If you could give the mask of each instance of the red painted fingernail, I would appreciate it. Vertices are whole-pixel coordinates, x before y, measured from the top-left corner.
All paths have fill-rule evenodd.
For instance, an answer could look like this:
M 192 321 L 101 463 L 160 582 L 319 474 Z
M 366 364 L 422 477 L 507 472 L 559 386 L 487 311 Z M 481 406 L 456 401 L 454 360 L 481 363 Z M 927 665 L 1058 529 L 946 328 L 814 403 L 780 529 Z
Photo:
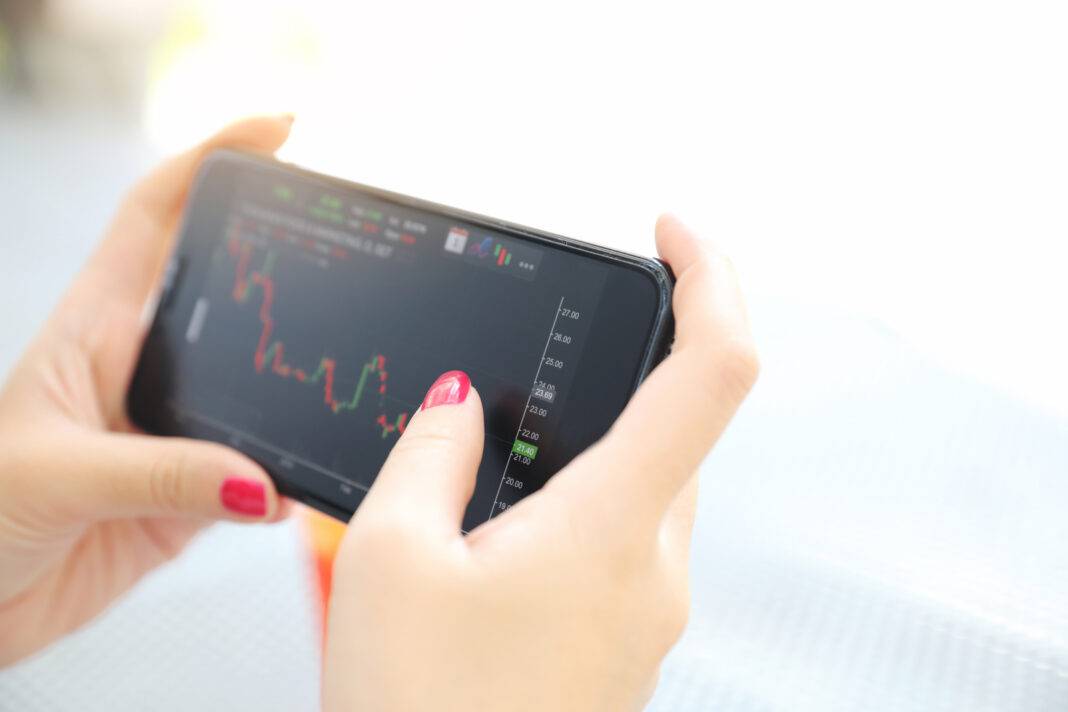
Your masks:
M 220 488 L 220 498 L 223 506 L 232 511 L 243 515 L 254 516 L 265 516 L 267 508 L 265 484 L 257 480 L 238 477 L 228 477 L 223 482 Z
M 464 402 L 470 389 L 470 380 L 465 372 L 454 370 L 442 374 L 429 389 L 421 406 L 421 411 L 441 405 L 456 404 Z

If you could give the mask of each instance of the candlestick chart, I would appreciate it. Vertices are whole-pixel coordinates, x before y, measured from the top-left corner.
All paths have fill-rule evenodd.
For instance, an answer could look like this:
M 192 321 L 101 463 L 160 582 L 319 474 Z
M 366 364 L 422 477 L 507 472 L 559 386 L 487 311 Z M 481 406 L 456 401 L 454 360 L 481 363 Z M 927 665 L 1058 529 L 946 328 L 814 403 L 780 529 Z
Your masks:
M 251 366 L 257 374 L 292 380 L 320 389 L 323 406 L 331 413 L 337 415 L 356 410 L 365 405 L 380 409 L 374 421 L 383 439 L 403 432 L 410 415 L 409 411 L 387 412 L 385 406 L 389 377 L 387 355 L 372 352 L 364 363 L 351 370 L 358 373 L 350 392 L 339 393 L 337 387 L 339 369 L 344 369 L 332 355 L 323 354 L 313 368 L 303 368 L 287 361 L 285 342 L 276 337 L 277 326 L 273 314 L 273 308 L 278 297 L 273 273 L 278 254 L 270 248 L 264 249 L 262 261 L 256 270 L 251 267 L 257 247 L 251 242 L 232 235 L 227 241 L 227 250 L 234 263 L 233 285 L 229 295 L 236 304 L 245 305 L 253 301 L 254 292 L 258 292 L 259 306 L 255 311 L 260 324 L 259 338 L 252 353 Z M 368 394 L 377 395 L 376 403 L 368 403 Z

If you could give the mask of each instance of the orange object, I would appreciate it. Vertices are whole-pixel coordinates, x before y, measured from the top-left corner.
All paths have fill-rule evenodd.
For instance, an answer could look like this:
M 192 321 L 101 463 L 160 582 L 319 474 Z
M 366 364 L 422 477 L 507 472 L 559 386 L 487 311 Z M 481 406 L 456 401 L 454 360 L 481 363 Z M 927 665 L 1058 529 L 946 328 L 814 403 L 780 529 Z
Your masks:
M 320 606 L 319 613 L 325 641 L 326 614 L 328 609 L 331 587 L 333 562 L 346 528 L 344 524 L 328 516 L 310 508 L 302 507 L 302 518 L 310 551 L 319 593 Z

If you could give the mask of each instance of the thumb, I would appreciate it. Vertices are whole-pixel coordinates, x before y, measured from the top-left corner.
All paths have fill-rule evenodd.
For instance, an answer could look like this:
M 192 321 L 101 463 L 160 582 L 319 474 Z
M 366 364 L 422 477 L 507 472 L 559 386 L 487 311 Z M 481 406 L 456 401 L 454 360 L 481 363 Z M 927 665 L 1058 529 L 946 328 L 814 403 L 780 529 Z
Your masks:
M 73 482 L 59 477 L 64 492 L 57 493 L 78 518 L 91 519 L 146 516 L 176 516 L 243 521 L 271 521 L 279 517 L 279 497 L 272 481 L 259 465 L 238 452 L 219 444 L 189 439 L 108 433 L 91 435 L 68 449 L 66 471 L 78 473 Z
M 119 208 L 105 238 L 87 264 L 83 278 L 97 287 L 106 287 L 105 292 L 123 300 L 139 309 L 148 297 L 170 250 L 179 214 L 194 178 L 204 159 L 214 150 L 225 147 L 266 154 L 274 153 L 288 137 L 292 123 L 292 115 L 249 118 L 232 124 L 193 148 L 166 160 L 140 181 L 129 193 Z
M 254 116 L 231 123 L 198 145 L 165 161 L 140 181 L 130 194 L 130 199 L 149 215 L 159 218 L 164 217 L 181 207 L 186 192 L 203 159 L 214 150 L 225 147 L 260 153 L 273 153 L 285 142 L 289 135 L 294 119 L 292 113 L 270 116 Z
M 450 371 L 441 375 L 430 388 L 421 406 L 392 450 L 357 515 L 361 521 L 399 521 L 414 531 L 430 531 L 434 536 L 459 536 L 464 513 L 473 491 L 483 447 L 484 427 L 481 401 L 468 376 L 461 371 Z

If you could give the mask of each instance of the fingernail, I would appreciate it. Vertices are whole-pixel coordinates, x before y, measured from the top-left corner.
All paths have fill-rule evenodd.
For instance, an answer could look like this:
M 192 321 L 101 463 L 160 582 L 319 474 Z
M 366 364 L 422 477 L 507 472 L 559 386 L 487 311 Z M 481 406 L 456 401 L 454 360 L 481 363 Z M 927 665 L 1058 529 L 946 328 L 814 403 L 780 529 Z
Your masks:
M 421 406 L 421 411 L 441 405 L 456 404 L 464 402 L 470 389 L 470 380 L 465 372 L 454 370 L 442 374 L 429 389 Z
M 220 498 L 224 507 L 239 514 L 250 516 L 262 516 L 266 514 L 267 507 L 265 487 L 263 483 L 257 480 L 238 477 L 228 477 L 223 482 L 220 488 Z
M 279 119 L 286 122 L 291 125 L 292 125 L 295 119 L 295 114 L 286 112 L 288 113 L 283 113 L 278 115 Z

